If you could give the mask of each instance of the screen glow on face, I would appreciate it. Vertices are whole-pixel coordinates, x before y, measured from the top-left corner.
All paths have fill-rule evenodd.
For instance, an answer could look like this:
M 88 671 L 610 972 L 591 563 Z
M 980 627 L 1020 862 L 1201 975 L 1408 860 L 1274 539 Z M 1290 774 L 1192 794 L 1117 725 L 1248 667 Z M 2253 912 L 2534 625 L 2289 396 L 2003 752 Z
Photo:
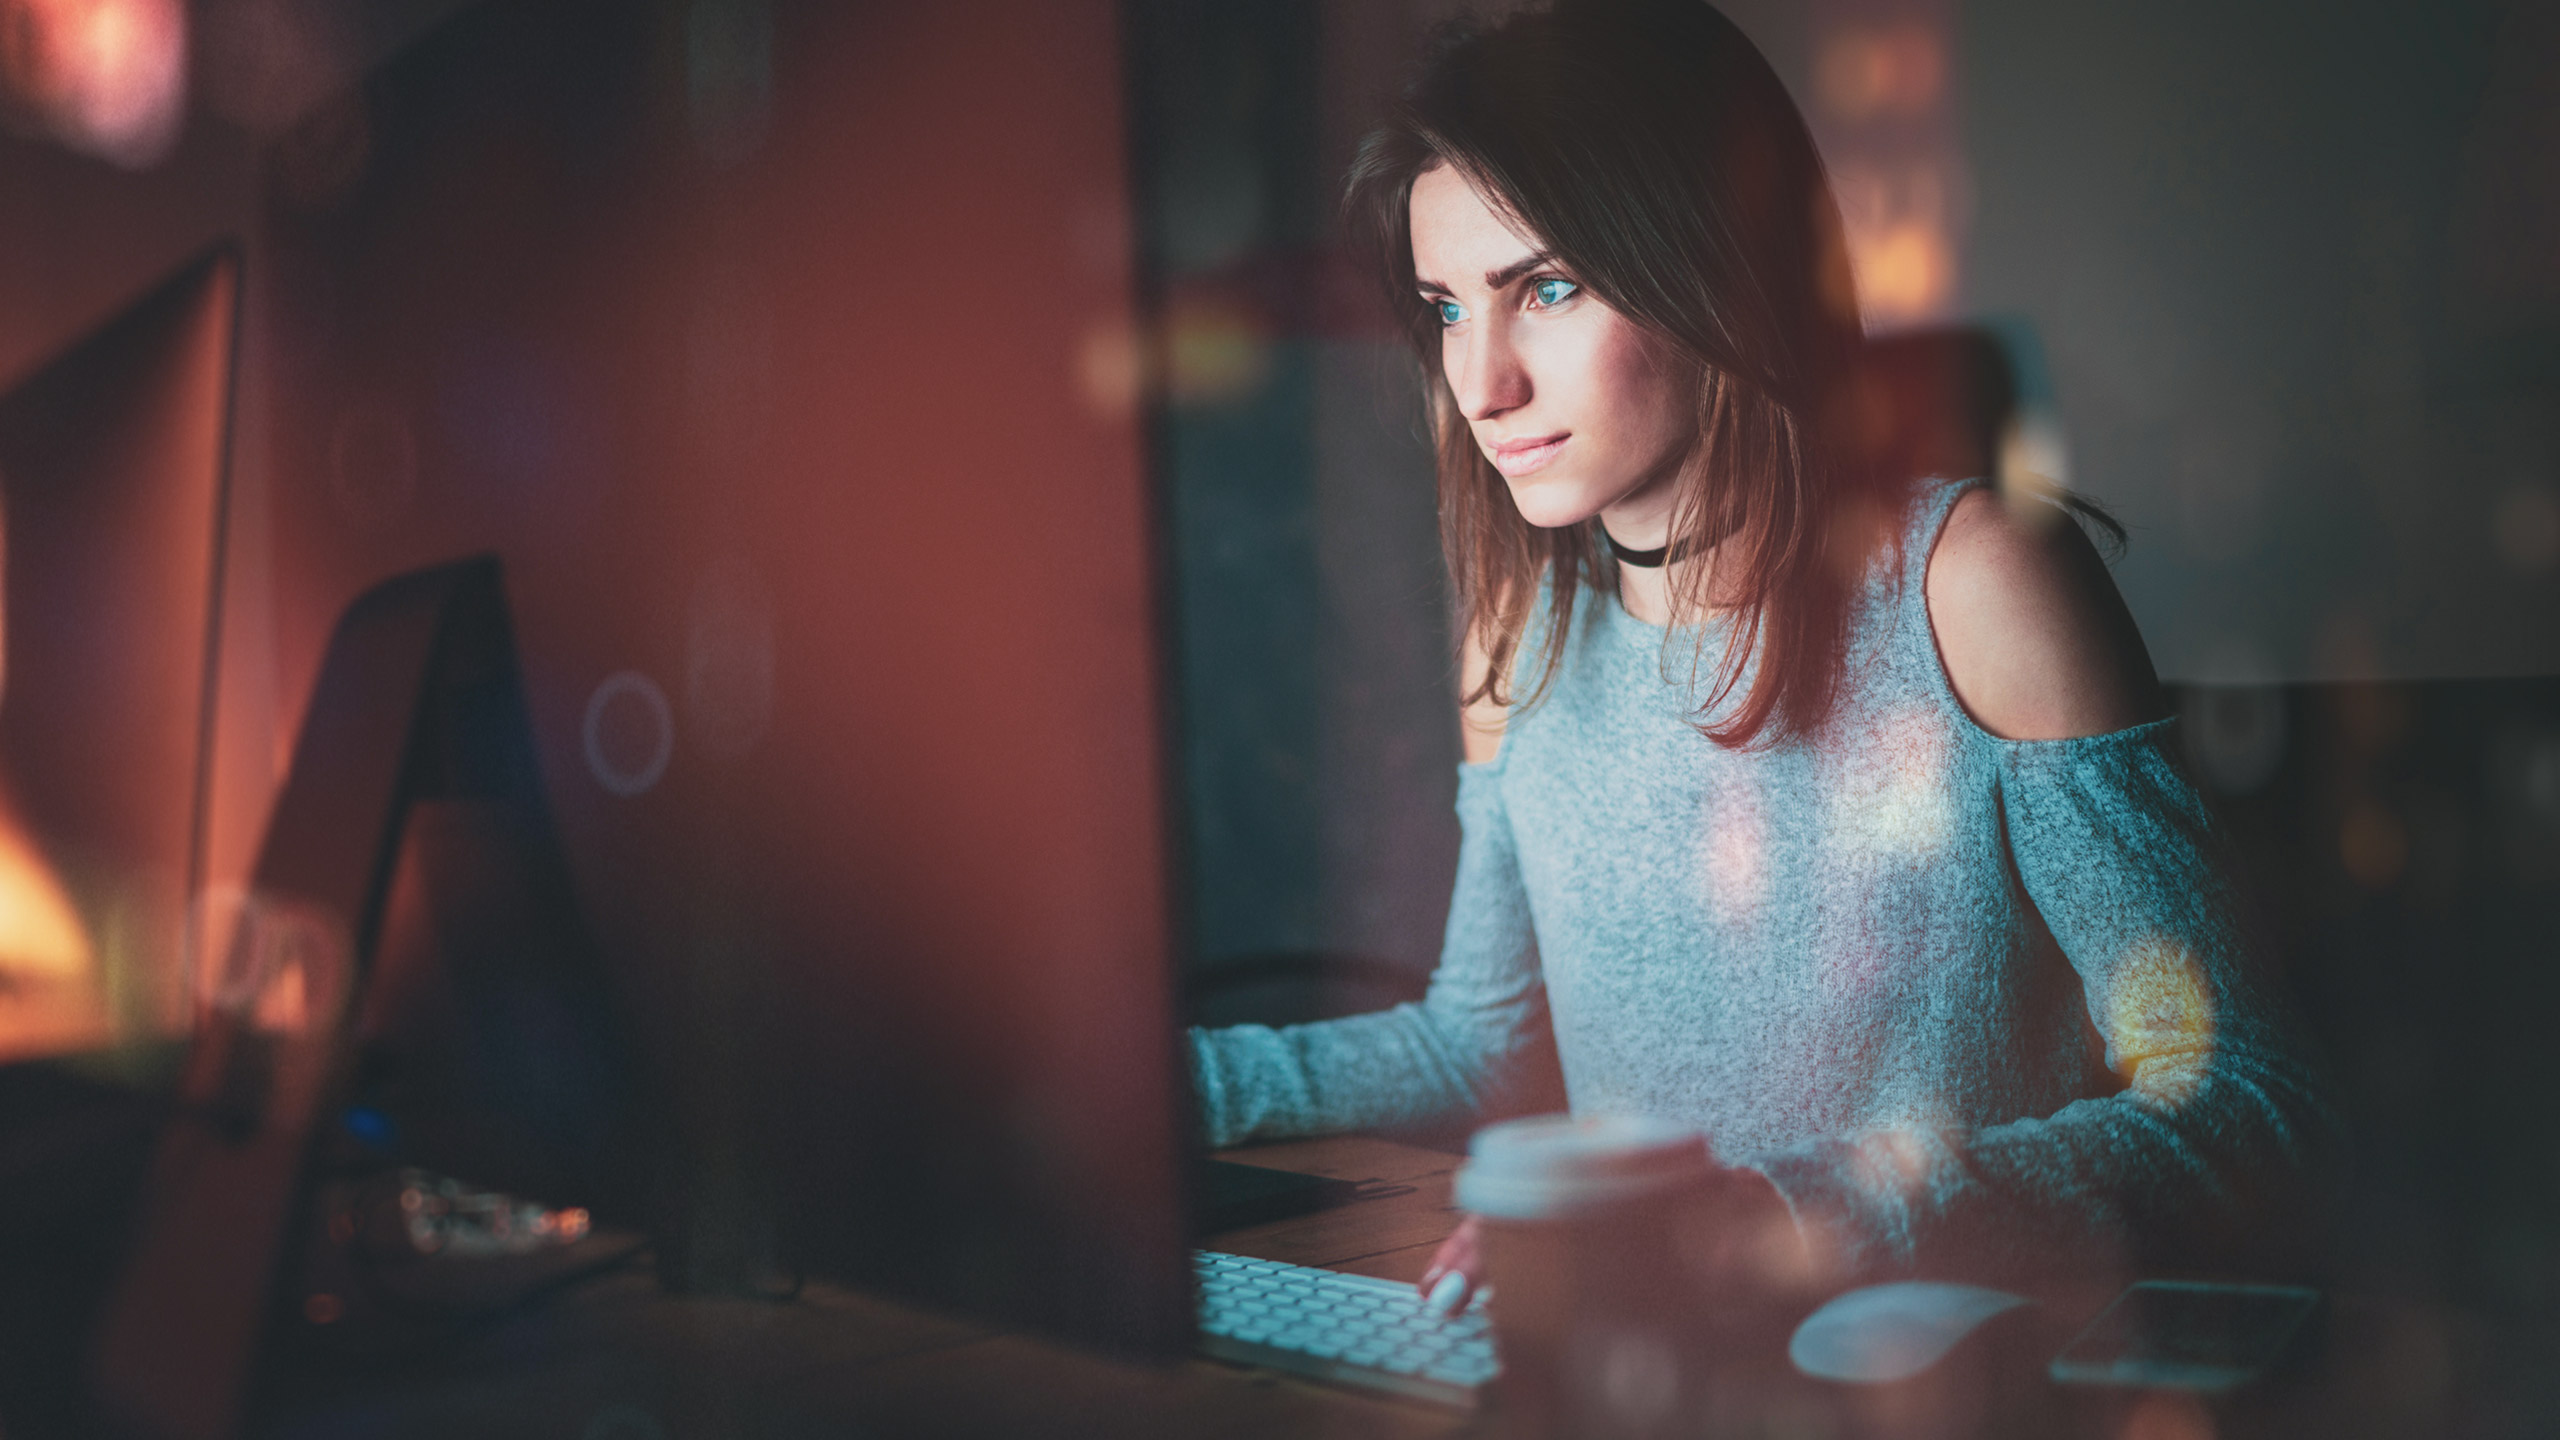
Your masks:
M 1559 275 L 1538 275 L 1525 280 L 1528 308 L 1554 310 L 1581 290 L 1578 284 Z M 1467 317 L 1465 306 L 1443 294 L 1432 300 L 1444 329 L 1462 323 Z
M 1672 483 L 1691 443 L 1694 397 L 1666 347 L 1592 293 L 1561 259 L 1511 225 L 1458 171 L 1444 165 L 1417 177 L 1409 206 L 1418 296 L 1439 324 L 1443 373 L 1480 449 L 1507 481 L 1525 519 L 1540 526 L 1567 526 L 1606 513 L 1612 534 L 1633 544 L 1659 544 L 1672 500 Z

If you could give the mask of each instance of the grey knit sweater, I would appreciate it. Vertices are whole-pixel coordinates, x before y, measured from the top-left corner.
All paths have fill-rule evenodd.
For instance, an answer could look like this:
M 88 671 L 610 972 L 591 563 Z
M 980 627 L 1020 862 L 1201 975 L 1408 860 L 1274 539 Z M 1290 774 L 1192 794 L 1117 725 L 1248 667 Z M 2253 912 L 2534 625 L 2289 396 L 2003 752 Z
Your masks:
M 1854 622 L 1842 702 L 1819 735 L 1752 752 L 1715 746 L 1688 724 L 1687 645 L 1600 597 L 1582 606 L 1552 692 L 1512 718 L 1495 761 L 1461 767 L 1458 807 L 1464 837 L 1442 959 L 1423 1003 L 1321 1024 L 1192 1032 L 1194 1075 L 1212 1144 L 1481 1114 L 1496 1108 L 1549 1029 L 1576 1112 L 1638 1112 L 1697 1125 L 1721 1159 L 1768 1174 L 1796 1217 L 1855 1278 L 1937 1272 L 1991 1280 L 2092 1263 L 2134 1267 L 2258 1223 L 2295 1191 L 2334 1126 L 2253 955 L 2215 824 L 2176 758 L 2174 720 L 2086 738 L 2018 743 L 1986 733 L 1957 704 L 1938 658 L 1923 596 L 1923 567 L 1963 483 L 1930 482 L 1915 499 L 1899 552 L 1877 562 Z

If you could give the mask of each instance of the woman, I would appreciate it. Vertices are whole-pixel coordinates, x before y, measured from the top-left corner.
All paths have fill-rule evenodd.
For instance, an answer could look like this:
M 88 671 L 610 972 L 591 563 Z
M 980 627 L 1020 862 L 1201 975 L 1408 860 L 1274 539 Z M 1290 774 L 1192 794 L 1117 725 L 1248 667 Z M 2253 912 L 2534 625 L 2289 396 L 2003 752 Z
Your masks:
M 1494 1112 L 1550 1032 L 1575 1110 L 1644 1112 L 1697 1125 L 1727 1170 L 1736 1236 L 1770 1216 L 1823 1285 L 1920 1272 L 2026 1284 L 2064 1263 L 2140 1267 L 2247 1242 L 2252 1222 L 2298 1177 L 2329 1122 L 2251 958 L 2211 821 L 2174 757 L 2174 730 L 2137 632 L 2082 530 L 2055 504 L 1899 474 L 1861 454 L 1850 425 L 1860 334 L 1834 206 L 1804 123 L 1747 39 L 1698 0 L 1573 0 L 1444 41 L 1354 169 L 1348 199 L 1431 376 L 1443 526 L 1464 633 L 1463 845 L 1443 958 L 1424 1003 L 1317 1025 L 1193 1032 L 1194 1072 L 1213 1143 Z M 1471 1265 L 1463 1231 L 1433 1270 Z

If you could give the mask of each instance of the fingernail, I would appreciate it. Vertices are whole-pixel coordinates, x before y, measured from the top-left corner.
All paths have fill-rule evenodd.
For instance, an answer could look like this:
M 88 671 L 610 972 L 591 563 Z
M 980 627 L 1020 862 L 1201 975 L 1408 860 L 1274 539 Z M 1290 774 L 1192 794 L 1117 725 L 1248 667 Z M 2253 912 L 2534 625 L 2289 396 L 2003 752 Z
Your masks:
M 1465 1304 L 1468 1286 L 1463 1272 L 1453 1270 L 1442 1276 L 1431 1289 L 1425 1302 L 1425 1309 L 1444 1318 L 1453 1315 Z

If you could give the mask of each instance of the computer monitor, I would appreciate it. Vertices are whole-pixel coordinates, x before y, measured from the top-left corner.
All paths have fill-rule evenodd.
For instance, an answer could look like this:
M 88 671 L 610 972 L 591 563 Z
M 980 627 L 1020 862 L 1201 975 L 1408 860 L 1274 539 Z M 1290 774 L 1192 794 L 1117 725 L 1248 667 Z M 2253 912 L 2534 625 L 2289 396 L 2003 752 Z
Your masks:
M 242 265 L 229 244 L 196 256 L 0 393 L 0 898 L 0 1422 L 12 1434 L 71 1433 L 85 1323 L 124 1243 L 122 1221 L 148 1148 L 163 1043 L 185 1034 L 190 992 L 190 900 L 202 869 L 203 756 Z
M 219 518 L 223 509 L 240 277 L 238 252 L 227 244 L 198 257 L 1 396 L 0 403 L 0 861 L 0 1063 L 185 1033 L 190 906 L 203 869 L 204 766 Z
M 473 10 L 428 37 L 271 155 L 261 287 L 273 652 L 238 664 L 271 670 L 281 745 L 347 601 L 385 576 L 488 550 L 504 561 L 535 744 L 578 901 L 681 1134 L 677 1284 L 726 1285 L 802 1270 L 1132 1353 L 1171 1354 L 1189 1339 L 1167 808 L 1154 527 L 1143 445 L 1114 8 L 1101 0 L 1009 7 L 1002 25 L 924 5 L 884 15 L 812 0 L 732 7 L 551 0 Z
M 333 1277 L 284 1273 L 289 1255 L 319 1249 L 351 1212 L 345 1195 L 398 1162 L 466 1166 L 474 1176 L 559 1197 L 610 1199 L 630 1212 L 652 1088 L 634 1065 L 572 903 L 540 789 L 499 564 L 480 556 L 387 580 L 353 602 L 334 630 L 234 924 L 212 952 L 193 1040 L 87 1360 L 97 1429 L 142 1440 L 216 1440 L 235 1432 L 261 1384 L 271 1315 L 298 1310 L 324 1325 L 345 1315 L 349 1290 L 388 1316 L 416 1312 L 368 1261 Z

